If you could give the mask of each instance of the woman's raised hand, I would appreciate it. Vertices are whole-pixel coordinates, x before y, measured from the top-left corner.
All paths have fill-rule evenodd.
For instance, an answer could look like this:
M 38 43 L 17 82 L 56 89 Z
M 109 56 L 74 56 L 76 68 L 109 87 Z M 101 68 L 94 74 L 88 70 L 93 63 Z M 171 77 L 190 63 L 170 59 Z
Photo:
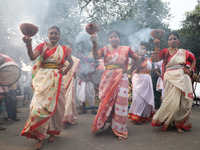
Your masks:
M 97 34 L 92 34 L 90 37 L 91 41 L 95 43 L 97 43 L 98 38 Z
M 26 45 L 31 45 L 32 40 L 29 36 L 25 36 L 21 39 L 23 39 L 24 43 L 26 43 Z
M 157 47 L 159 47 L 160 43 L 160 40 L 159 39 L 155 39 L 154 41 L 154 45 Z

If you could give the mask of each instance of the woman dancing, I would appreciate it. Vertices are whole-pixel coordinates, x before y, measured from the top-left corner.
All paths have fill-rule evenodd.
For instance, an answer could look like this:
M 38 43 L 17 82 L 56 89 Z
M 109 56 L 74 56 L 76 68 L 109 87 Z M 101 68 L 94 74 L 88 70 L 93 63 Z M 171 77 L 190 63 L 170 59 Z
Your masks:
M 165 93 L 163 101 L 159 109 L 154 116 L 151 125 L 154 127 L 163 125 L 163 130 L 166 131 L 168 127 L 173 123 L 176 128 L 178 133 L 182 133 L 186 130 L 190 129 L 192 125 L 191 120 L 190 113 L 193 101 L 193 93 L 191 80 L 188 74 L 191 72 L 196 64 L 196 62 L 188 51 L 183 49 L 178 49 L 179 41 L 179 35 L 175 32 L 171 32 L 167 37 L 169 48 L 165 48 L 159 52 L 159 45 L 160 41 L 157 39 L 154 40 L 155 47 L 155 51 L 153 55 L 155 61 L 159 61 L 163 59 L 163 64 L 164 62 L 165 68 L 164 79 L 163 84 L 165 88 Z M 190 68 L 185 68 L 186 62 L 188 60 L 191 64 Z
M 128 58 L 130 57 L 135 60 L 135 65 L 136 67 L 140 60 L 139 56 L 131 50 L 131 48 L 127 46 L 119 46 L 120 36 L 119 32 L 112 30 L 114 31 L 110 31 L 108 36 L 109 40 L 110 46 L 106 46 L 97 51 L 97 35 L 95 34 L 91 35 L 91 38 L 93 46 L 93 55 L 96 60 L 102 57 L 104 57 L 105 70 L 102 76 L 99 88 L 99 97 L 101 101 L 99 105 L 98 111 L 93 123 L 91 130 L 93 133 L 103 128 L 106 122 L 111 123 L 111 127 L 115 135 L 118 136 L 118 140 L 125 140 L 128 136 L 127 124 L 128 114 L 128 93 L 129 89 L 128 80 L 127 70 L 128 64 Z
M 155 112 L 154 99 L 154 94 L 153 89 L 152 80 L 150 75 L 152 67 L 152 60 L 145 57 L 146 52 L 146 48 L 142 43 L 139 47 L 139 54 L 141 57 L 141 67 L 136 70 L 133 72 L 132 79 L 132 101 L 131 106 L 129 110 L 129 113 L 128 118 L 139 123 L 146 122 L 148 122 L 153 116 Z
M 41 149 L 42 145 L 44 139 L 46 134 L 50 134 L 49 142 L 55 141 L 55 135 L 59 135 L 61 130 L 62 125 L 62 121 L 64 114 L 65 110 L 64 99 L 65 97 L 62 82 L 62 75 L 65 75 L 69 71 L 73 64 L 73 61 L 69 52 L 72 50 L 67 50 L 67 46 L 62 46 L 57 43 L 60 38 L 60 30 L 58 27 L 54 26 L 49 29 L 48 34 L 49 42 L 44 42 L 40 44 L 36 47 L 33 52 L 31 44 L 32 39 L 27 36 L 23 37 L 23 41 L 27 44 L 26 45 L 28 51 L 28 54 L 31 60 L 35 60 L 39 55 L 40 57 L 36 63 L 33 67 L 33 75 L 32 84 L 34 91 L 33 97 L 30 106 L 30 115 L 21 134 L 22 136 L 26 136 L 28 138 L 33 138 L 38 141 L 34 147 L 36 149 Z M 64 64 L 65 60 L 68 60 L 70 64 L 68 66 L 65 71 L 61 70 L 63 64 Z

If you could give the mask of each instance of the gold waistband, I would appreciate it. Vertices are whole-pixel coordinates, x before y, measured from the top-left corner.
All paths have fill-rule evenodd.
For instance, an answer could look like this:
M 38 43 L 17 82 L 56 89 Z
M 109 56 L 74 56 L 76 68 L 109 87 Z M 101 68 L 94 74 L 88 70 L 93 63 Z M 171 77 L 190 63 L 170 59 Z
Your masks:
M 43 63 L 41 66 L 41 68 L 45 69 L 49 68 L 47 69 L 60 69 L 60 65 L 57 65 L 59 64 L 48 62 L 50 63 Z
M 105 66 L 105 69 L 108 70 L 116 69 L 125 68 L 125 67 L 120 65 L 114 64 L 110 65 Z

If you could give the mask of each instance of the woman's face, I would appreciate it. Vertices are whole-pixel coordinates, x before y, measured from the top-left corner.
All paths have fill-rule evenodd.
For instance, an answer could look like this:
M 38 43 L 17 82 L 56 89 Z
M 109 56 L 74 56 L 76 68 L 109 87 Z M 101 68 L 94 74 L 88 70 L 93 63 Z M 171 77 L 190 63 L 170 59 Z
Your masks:
M 118 35 L 117 34 L 113 32 L 113 34 L 112 32 L 109 36 L 109 43 L 110 43 L 112 47 L 117 47 L 119 43 L 120 40 Z
M 58 31 L 59 30 L 52 28 L 54 29 L 50 29 L 48 33 L 48 36 L 50 43 L 54 45 L 57 44 L 58 40 L 60 39 L 60 35 Z
M 139 55 L 141 56 L 145 56 L 146 52 L 146 50 L 145 46 L 140 46 L 139 49 Z
M 168 45 L 173 48 L 176 48 L 178 46 L 179 42 L 179 41 L 178 37 L 172 34 L 171 34 L 168 39 Z

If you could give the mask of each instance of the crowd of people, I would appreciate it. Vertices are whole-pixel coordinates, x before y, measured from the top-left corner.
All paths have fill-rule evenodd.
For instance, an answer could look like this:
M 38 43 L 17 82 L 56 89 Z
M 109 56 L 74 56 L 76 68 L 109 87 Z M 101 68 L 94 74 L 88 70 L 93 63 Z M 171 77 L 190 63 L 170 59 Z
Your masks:
M 91 112 L 95 117 L 90 131 L 94 133 L 101 129 L 103 129 L 106 123 L 110 123 L 110 127 L 119 140 L 124 140 L 128 138 L 128 134 L 127 123 L 128 119 L 140 124 L 152 120 L 151 127 L 161 126 L 165 132 L 169 126 L 174 125 L 177 129 L 177 133 L 182 133 L 186 130 L 190 129 L 192 125 L 190 112 L 192 107 L 193 99 L 193 92 L 191 78 L 189 76 L 195 67 L 196 63 L 195 57 L 187 50 L 178 48 L 179 42 L 179 35 L 175 32 L 171 32 L 167 37 L 169 48 L 164 48 L 161 52 L 159 46 L 160 42 L 159 38 L 154 40 L 155 50 L 150 58 L 146 57 L 146 48 L 144 44 L 138 42 L 138 54 L 131 50 L 131 47 L 119 45 L 120 35 L 119 31 L 111 30 L 108 35 L 109 45 L 98 49 L 98 38 L 97 34 L 92 34 L 90 38 L 92 43 L 92 51 L 89 56 L 85 56 L 83 51 L 79 51 L 77 56 L 71 55 L 73 48 L 71 43 L 68 43 L 64 46 L 58 44 L 61 34 L 60 29 L 56 26 L 52 26 L 48 32 L 48 37 L 49 41 L 41 43 L 33 50 L 32 47 L 32 38 L 27 36 L 23 37 L 30 60 L 38 60 L 33 67 L 32 74 L 32 85 L 33 95 L 30 104 L 30 114 L 21 135 L 37 140 L 34 149 L 41 149 L 46 134 L 50 134 L 48 142 L 56 140 L 55 136 L 60 134 L 62 127 L 71 124 L 77 124 L 77 114 L 80 115 L 87 113 L 86 103 L 90 106 Z M 14 83 L 12 86 L 0 86 L 0 104 L 5 100 L 7 109 L 8 119 L 18 121 L 17 115 L 16 98 L 16 87 Z M 102 72 L 101 80 L 97 84 L 93 77 L 99 67 Z M 94 107 L 95 101 L 95 95 L 97 90 L 100 101 L 97 112 Z M 128 108 L 129 90 L 129 83 L 131 80 L 132 95 L 130 109 Z M 161 92 L 159 103 L 158 105 L 155 100 L 155 91 Z M 156 84 L 153 83 L 152 72 L 158 75 Z M 5 58 L 0 54 L 0 64 L 5 63 Z M 7 105 L 12 100 L 12 114 L 10 109 Z M 190 66 L 186 68 L 186 62 L 190 62 Z M 128 70 L 129 63 L 131 59 L 131 68 Z M 27 89 L 24 93 L 25 97 L 28 92 Z M 1 126 L 0 130 L 5 130 Z M 77 98 L 79 103 L 75 102 Z

